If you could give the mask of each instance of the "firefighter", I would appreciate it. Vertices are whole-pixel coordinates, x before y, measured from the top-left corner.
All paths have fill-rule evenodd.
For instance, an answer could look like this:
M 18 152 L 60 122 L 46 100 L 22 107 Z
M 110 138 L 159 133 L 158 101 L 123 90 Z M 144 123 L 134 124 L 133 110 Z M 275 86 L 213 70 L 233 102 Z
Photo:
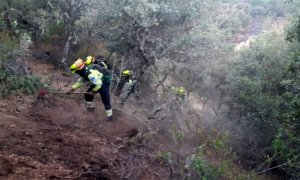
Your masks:
M 115 94 L 116 96 L 120 96 L 122 92 L 125 85 L 128 87 L 128 86 L 132 86 L 133 84 L 132 75 L 132 71 L 128 69 L 126 69 L 122 71 L 121 77 L 116 89 Z
M 105 61 L 103 56 L 98 56 L 95 58 L 92 56 L 87 56 L 85 63 L 87 67 L 92 67 L 92 65 L 98 65 L 103 68 L 105 69 L 106 73 L 103 73 L 104 76 L 103 77 L 104 82 L 106 82 L 106 84 L 111 84 L 112 74 L 111 76 L 110 68 L 109 64 Z
M 76 83 L 72 85 L 72 88 L 67 92 L 72 92 L 81 87 L 84 83 L 88 83 L 89 87 L 86 94 L 84 96 L 85 101 L 85 105 L 88 111 L 93 111 L 95 107 L 94 106 L 94 97 L 98 92 L 100 95 L 106 111 L 107 118 L 108 120 L 112 120 L 112 108 L 110 102 L 110 98 L 109 89 L 110 83 L 109 79 L 105 79 L 104 77 L 110 75 L 110 72 L 106 69 L 95 64 L 92 64 L 87 66 L 85 62 L 81 59 L 77 59 L 71 66 L 70 69 L 72 73 L 75 73 L 80 76 Z
M 109 65 L 106 61 L 103 56 L 97 56 L 96 58 L 90 55 L 88 56 L 87 57 L 85 63 L 87 65 L 96 64 L 109 70 L 110 70 L 110 66 Z
M 176 95 L 176 96 L 177 101 L 180 97 L 183 101 L 184 100 L 186 95 L 186 91 L 184 87 L 179 87 L 171 86 L 169 89 L 169 90 L 171 93 Z

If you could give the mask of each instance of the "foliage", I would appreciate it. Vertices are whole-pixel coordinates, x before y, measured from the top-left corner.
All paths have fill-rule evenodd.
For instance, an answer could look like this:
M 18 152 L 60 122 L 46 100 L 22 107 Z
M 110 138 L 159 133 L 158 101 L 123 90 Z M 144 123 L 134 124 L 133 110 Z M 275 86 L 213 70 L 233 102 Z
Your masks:
M 137 76 L 144 73 L 145 69 L 150 67 L 161 61 L 171 65 L 168 69 L 172 68 L 172 63 L 190 63 L 194 65 L 200 64 L 207 59 L 213 59 L 218 53 L 209 51 L 213 48 L 217 49 L 222 47 L 223 43 L 212 43 L 214 38 L 224 38 L 213 24 L 214 5 L 219 2 L 213 0 L 209 1 L 195 1 L 190 0 L 185 2 L 179 1 L 151 1 L 131 0 L 127 2 L 103 1 L 97 1 L 92 5 L 95 9 L 86 14 L 81 20 L 79 24 L 84 26 L 91 37 L 102 39 L 107 43 L 110 50 L 126 55 L 123 66 L 133 69 Z
M 140 76 L 145 74 L 147 68 L 155 66 L 147 75 L 147 79 L 156 80 L 164 79 L 165 74 L 160 73 L 156 65 L 160 61 L 166 64 L 167 69 L 173 70 L 175 65 L 177 71 L 184 72 L 185 76 L 177 77 L 180 81 L 185 82 L 196 74 L 192 84 L 186 83 L 187 88 L 189 92 L 199 89 L 199 83 L 195 83 L 202 78 L 203 64 L 221 57 L 229 50 L 229 46 L 225 42 L 230 37 L 222 31 L 234 32 L 234 26 L 239 26 L 243 23 L 247 23 L 247 16 L 242 12 L 238 14 L 236 19 L 230 22 L 231 15 L 222 18 L 219 15 L 219 20 L 223 19 L 226 27 L 222 28 L 218 27 L 218 20 L 216 20 L 216 13 L 220 13 L 222 8 L 218 8 L 222 2 L 218 0 L 210 0 L 206 1 L 196 0 L 181 1 L 167 0 L 151 1 L 137 0 L 121 1 L 95 0 L 91 1 L 69 0 L 65 1 L 53 0 L 42 1 L 32 0 L 22 1 L 18 4 L 16 0 L 11 1 L 5 0 L 2 4 L 3 10 L 9 14 L 11 18 L 4 17 L 8 30 L 13 31 L 10 27 L 17 21 L 17 31 L 24 30 L 30 31 L 35 44 L 39 47 L 38 43 L 50 43 L 63 49 L 61 64 L 67 64 L 70 59 L 76 59 L 75 55 L 81 55 L 85 54 L 85 49 L 93 49 L 93 52 L 98 52 L 97 47 L 93 45 L 101 41 L 105 43 L 111 52 L 115 52 L 120 57 L 115 61 L 114 71 L 120 71 L 120 68 L 128 68 L 134 71 L 134 79 L 140 78 Z M 68 57 L 69 50 L 73 50 L 71 46 L 79 42 L 82 46 L 87 44 L 86 48 L 81 48 L 75 53 Z M 192 72 L 189 67 L 181 67 L 182 63 L 189 64 L 194 67 Z M 56 41 L 64 41 L 65 45 L 64 47 Z M 52 54 L 59 54 L 54 49 Z M 124 62 L 120 61 L 124 55 Z M 74 50 L 78 50 L 77 46 Z M 94 46 L 90 48 L 87 46 Z M 152 82 L 156 84 L 159 82 Z
M 222 133 L 215 129 L 210 130 L 202 129 L 198 129 L 198 136 L 203 138 L 201 142 L 202 144 L 198 147 L 196 152 L 188 158 L 187 158 L 185 167 L 189 175 L 189 179 L 209 179 L 207 180 L 214 179 L 245 179 L 249 174 L 249 172 L 242 171 L 241 167 L 237 166 L 234 162 L 237 158 L 231 151 L 229 147 L 229 141 L 231 137 L 230 133 L 226 131 Z
M 218 26 L 219 28 L 224 30 L 226 33 L 235 34 L 242 28 L 247 27 L 248 23 L 249 25 L 250 15 L 248 11 L 248 6 L 246 5 L 241 6 L 241 7 L 237 4 L 238 5 L 230 4 L 223 4 L 223 8 L 219 11 L 221 11 L 219 16 L 217 16 Z
M 24 77 L 19 77 L 15 75 L 16 76 L 10 76 L 6 77 L 5 82 L 7 83 L 1 84 L 0 92 L 1 98 L 6 98 L 10 96 L 20 95 L 22 94 L 26 94 L 28 95 L 36 93 L 36 91 L 38 88 L 40 84 L 40 80 L 38 77 L 29 75 Z M 0 74 L 3 75 L 3 71 L 5 70 L 0 70 Z
M 288 4 L 288 10 L 289 14 L 293 17 L 296 17 L 300 15 L 300 1 L 292 0 L 290 0 Z
M 222 166 L 218 167 L 211 164 L 206 161 L 201 155 L 197 155 L 194 159 L 192 163 L 192 170 L 196 171 L 197 173 L 197 177 L 201 179 L 202 180 L 215 180 L 220 179 L 221 176 L 224 170 Z
M 170 166 L 173 162 L 172 161 L 172 153 L 170 152 L 158 152 L 157 157 L 161 158 L 162 160 L 170 164 Z
M 299 33 L 298 29 L 300 21 L 297 19 L 294 24 L 287 32 L 286 38 L 290 43 L 284 40 L 280 34 L 270 34 L 252 43 L 250 48 L 241 52 L 233 66 L 233 72 L 231 78 L 232 82 L 232 96 L 235 102 L 240 104 L 240 111 L 259 131 L 264 141 L 264 148 L 272 146 L 275 159 L 278 164 L 282 164 L 279 168 L 284 169 L 286 173 L 295 178 L 299 178 L 299 154 L 300 126 L 299 121 L 300 113 L 299 82 L 300 64 Z
M 264 127 L 267 133 L 274 132 L 273 126 L 279 121 L 278 113 L 280 110 L 280 106 L 282 98 L 279 94 L 279 90 L 278 86 L 284 73 L 284 64 L 287 62 L 283 61 L 287 54 L 286 50 L 287 46 L 282 38 L 280 38 L 280 34 L 273 33 L 262 38 L 253 43 L 250 48 L 240 53 L 238 60 L 234 65 L 234 70 L 232 74 L 233 90 L 233 94 L 234 100 L 244 105 L 241 110 L 246 112 L 245 117 L 252 119 L 259 124 L 259 127 Z
M 259 16 L 272 15 L 277 17 L 280 16 L 284 16 L 287 11 L 287 4 L 282 1 L 278 0 L 251 0 L 250 3 L 250 14 L 253 16 Z
M 40 79 L 34 76 L 28 75 L 24 76 L 20 74 L 17 74 L 15 70 L 14 71 L 14 66 L 16 66 L 14 58 L 18 57 L 17 56 L 16 53 L 16 49 L 18 49 L 18 41 L 13 39 L 10 39 L 8 35 L 5 33 L 1 33 L 0 36 L 1 41 L 0 48 L 1 57 L 0 60 L 1 65 L 0 68 L 0 94 L 1 98 L 6 98 L 6 97 L 15 95 L 23 93 L 27 94 L 31 94 L 35 93 L 35 92 L 38 87 L 40 83 Z
M 65 35 L 65 28 L 64 23 L 60 22 L 52 22 L 52 24 L 49 24 L 48 33 L 43 34 L 41 38 L 41 42 L 44 43 L 48 44 L 52 43 L 56 40 L 64 39 L 63 38 L 64 36 L 62 35 Z

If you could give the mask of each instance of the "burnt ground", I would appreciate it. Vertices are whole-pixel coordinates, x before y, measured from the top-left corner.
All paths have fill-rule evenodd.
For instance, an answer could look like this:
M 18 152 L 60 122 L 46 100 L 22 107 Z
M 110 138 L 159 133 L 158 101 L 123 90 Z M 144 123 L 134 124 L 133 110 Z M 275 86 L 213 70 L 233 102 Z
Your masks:
M 139 125 L 136 120 L 119 110 L 114 109 L 114 120 L 111 122 L 106 121 L 104 109 L 99 99 L 97 99 L 95 112 L 87 112 L 83 106 L 82 97 L 77 95 L 48 95 L 42 99 L 37 99 L 36 96 L 22 96 L 0 101 L 0 179 L 168 179 L 169 173 L 169 169 L 167 165 L 163 163 L 155 156 L 153 156 L 155 149 L 148 143 L 142 140 L 137 141 L 133 139 L 139 134 Z M 59 73 L 54 76 L 59 77 Z

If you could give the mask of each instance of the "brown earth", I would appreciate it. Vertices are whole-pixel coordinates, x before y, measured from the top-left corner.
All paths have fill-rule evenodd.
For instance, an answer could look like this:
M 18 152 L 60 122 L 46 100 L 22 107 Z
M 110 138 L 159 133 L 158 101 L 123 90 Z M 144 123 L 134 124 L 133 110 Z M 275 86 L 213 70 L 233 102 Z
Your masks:
M 155 156 L 149 154 L 154 154 L 155 150 L 150 144 L 142 140 L 140 141 L 135 140 L 140 130 L 138 121 L 120 110 L 114 109 L 114 119 L 112 122 L 106 121 L 104 109 L 98 97 L 97 99 L 95 112 L 87 112 L 84 107 L 82 101 L 82 97 L 77 95 L 48 95 L 42 99 L 37 99 L 36 96 L 22 96 L 0 101 L 0 179 L 168 179 L 169 175 L 169 167 Z M 45 77 L 50 74 L 52 79 L 52 87 L 64 90 L 71 81 L 70 77 L 62 75 L 61 71 L 56 71 L 51 65 L 39 64 L 35 63 L 30 65 L 34 73 L 38 73 Z

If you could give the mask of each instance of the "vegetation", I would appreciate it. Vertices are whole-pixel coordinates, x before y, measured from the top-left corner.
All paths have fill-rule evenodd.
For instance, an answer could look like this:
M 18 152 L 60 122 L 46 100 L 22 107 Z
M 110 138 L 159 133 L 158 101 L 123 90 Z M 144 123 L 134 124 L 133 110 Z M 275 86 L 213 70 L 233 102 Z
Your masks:
M 1 33 L 1 39 L 0 52 L 1 56 L 0 61 L 1 64 L 0 69 L 0 97 L 5 98 L 9 96 L 20 95 L 21 93 L 30 94 L 35 93 L 40 83 L 39 78 L 33 75 L 26 74 L 26 66 L 20 62 L 14 59 L 18 58 L 18 53 L 22 53 L 22 51 L 18 50 L 18 42 L 15 38 L 11 39 L 9 38 L 7 33 Z
M 64 69 L 76 58 L 91 54 L 98 55 L 101 50 L 105 49 L 107 58 L 112 65 L 115 76 L 122 70 L 126 68 L 134 70 L 133 79 L 137 80 L 136 95 L 140 101 L 153 109 L 149 116 L 157 120 L 151 126 L 165 132 L 175 131 L 176 152 L 162 152 L 159 156 L 170 164 L 176 162 L 183 177 L 185 164 L 179 157 L 179 151 L 183 143 L 185 133 L 181 131 L 183 121 L 199 121 L 199 117 L 190 112 L 190 106 L 180 102 L 166 91 L 169 84 L 185 87 L 188 98 L 192 93 L 207 100 L 211 105 L 216 117 L 228 113 L 221 119 L 231 119 L 246 120 L 254 135 L 254 151 L 258 156 L 249 155 L 255 162 L 257 174 L 261 174 L 273 168 L 280 169 L 293 178 L 300 178 L 299 170 L 300 154 L 300 98 L 299 94 L 300 42 L 300 18 L 295 18 L 300 13 L 299 2 L 288 3 L 270 0 L 253 0 L 248 3 L 235 0 L 159 0 L 155 1 L 141 0 L 93 0 L 89 1 L 77 0 L 1 0 L 0 5 L 0 64 L 0 94 L 1 98 L 23 93 L 28 94 L 34 93 L 40 82 L 39 78 L 31 75 L 25 62 L 26 59 L 33 59 L 40 54 L 47 54 L 46 60 Z M 211 138 L 207 136 L 207 147 L 196 151 L 189 162 L 189 170 L 192 178 L 215 179 L 235 176 L 227 172 L 239 173 L 232 169 L 238 169 L 231 160 L 237 158 L 225 145 L 227 140 L 223 136 Z M 240 51 L 233 57 L 234 36 L 245 33 L 253 17 L 266 17 L 264 16 L 281 17 L 293 16 L 295 20 L 292 26 L 285 32 L 277 30 L 267 33 L 250 43 L 249 47 Z M 177 161 L 171 161 L 175 156 L 171 153 L 177 153 Z M 220 159 L 214 161 L 212 154 Z
M 262 149 L 270 149 L 272 146 L 272 151 L 266 150 L 263 155 L 270 158 L 266 166 L 267 167 L 271 165 L 270 163 L 275 161 L 278 167 L 294 178 L 299 178 L 299 165 L 300 159 L 299 138 L 299 97 L 298 93 L 299 87 L 299 38 L 299 19 L 297 19 L 294 24 L 287 33 L 286 40 L 282 37 L 281 33 L 274 32 L 265 36 L 257 40 L 247 49 L 240 53 L 233 65 L 233 72 L 231 76 L 232 83 L 232 99 L 236 102 L 240 104 L 239 111 L 255 126 L 259 133 L 258 138 L 263 145 Z
M 251 15 L 256 16 L 270 15 L 279 16 L 284 16 L 285 13 L 287 8 L 287 3 L 285 3 L 282 1 L 263 0 L 262 0 L 252 0 L 250 3 L 251 7 L 250 11 Z

